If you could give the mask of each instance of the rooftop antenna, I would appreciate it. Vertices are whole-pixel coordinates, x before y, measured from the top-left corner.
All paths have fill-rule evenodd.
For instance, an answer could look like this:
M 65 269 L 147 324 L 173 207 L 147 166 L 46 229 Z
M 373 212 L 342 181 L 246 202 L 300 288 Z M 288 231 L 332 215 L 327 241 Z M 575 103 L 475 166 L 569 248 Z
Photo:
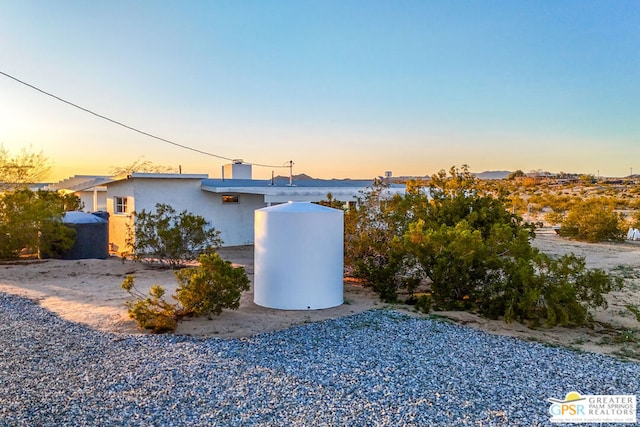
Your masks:
M 293 186 L 292 179 L 293 181 L 293 165 L 294 163 L 291 159 L 289 162 L 290 175 L 289 176 L 289 186 Z

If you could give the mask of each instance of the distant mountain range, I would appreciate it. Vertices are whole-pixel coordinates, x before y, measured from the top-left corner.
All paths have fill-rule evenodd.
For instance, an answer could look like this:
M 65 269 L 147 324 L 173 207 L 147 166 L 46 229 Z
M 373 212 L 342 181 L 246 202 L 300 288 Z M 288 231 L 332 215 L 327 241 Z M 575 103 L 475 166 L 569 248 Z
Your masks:
M 301 174 L 297 174 L 292 176 L 293 180 L 311 180 L 315 178 L 303 173 Z M 291 177 L 287 176 L 283 176 L 279 175 L 274 177 L 275 180 L 287 180 Z
M 472 172 L 472 173 L 476 178 L 484 180 L 491 180 L 506 179 L 513 172 L 504 170 L 498 170 L 494 171 Z M 393 176 L 392 179 L 395 182 L 405 182 L 412 179 L 430 180 L 430 175 L 425 176 Z M 302 173 L 293 176 L 293 180 L 311 180 L 316 179 L 306 174 Z M 628 179 L 640 179 L 640 174 L 635 174 L 624 177 Z M 283 176 L 279 175 L 274 178 L 278 180 L 288 180 L 290 176 Z M 359 179 L 357 178 L 332 178 L 337 180 L 348 179 Z M 537 172 L 542 174 L 553 175 L 548 172 Z M 575 174 L 577 178 L 579 174 Z
M 479 179 L 506 179 L 512 171 L 485 171 L 483 172 L 472 172 L 473 176 Z M 429 176 L 394 176 L 391 178 L 395 181 L 405 181 L 418 178 L 423 179 L 429 179 Z M 301 181 L 314 178 L 304 173 L 303 173 L 292 176 L 295 181 Z M 274 179 L 289 179 L 289 176 L 278 175 Z M 626 177 L 628 178 L 640 178 L 640 175 L 636 174 L 634 175 Z M 341 178 L 344 179 L 351 179 L 349 178 Z M 333 179 L 339 179 L 338 177 Z
M 482 172 L 472 174 L 479 179 L 504 179 L 508 177 L 511 172 L 509 171 L 484 171 Z M 315 178 L 303 173 L 301 174 L 292 175 L 294 180 L 311 180 Z M 404 176 L 398 177 L 394 176 L 393 179 L 406 179 L 417 178 L 428 179 L 430 176 L 418 177 L 412 177 Z M 277 180 L 288 180 L 290 176 L 283 176 L 279 175 L 274 178 Z

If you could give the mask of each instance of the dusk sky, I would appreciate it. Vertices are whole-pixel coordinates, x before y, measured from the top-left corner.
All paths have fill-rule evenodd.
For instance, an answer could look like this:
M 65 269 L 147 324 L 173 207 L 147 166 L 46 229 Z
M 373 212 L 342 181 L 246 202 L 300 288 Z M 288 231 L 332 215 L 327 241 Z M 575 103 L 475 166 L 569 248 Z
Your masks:
M 185 146 L 222 156 L 268 165 L 282 165 L 293 159 L 295 172 L 322 178 L 372 178 L 390 170 L 395 175 L 425 175 L 467 163 L 472 171 L 534 169 L 622 176 L 640 172 L 640 1 L 454 1 L 450 0 L 392 1 L 266 1 L 64 1 L 0 0 L 0 71 L 102 115 Z M 0 144 L 13 153 L 25 148 L 45 154 L 55 166 L 50 181 L 77 174 L 107 174 L 113 166 L 126 166 L 141 158 L 159 165 L 182 166 L 183 173 L 205 173 L 218 178 L 225 160 L 193 152 L 133 132 L 63 103 L 0 74 Z M 254 178 L 268 178 L 274 168 L 254 167 Z

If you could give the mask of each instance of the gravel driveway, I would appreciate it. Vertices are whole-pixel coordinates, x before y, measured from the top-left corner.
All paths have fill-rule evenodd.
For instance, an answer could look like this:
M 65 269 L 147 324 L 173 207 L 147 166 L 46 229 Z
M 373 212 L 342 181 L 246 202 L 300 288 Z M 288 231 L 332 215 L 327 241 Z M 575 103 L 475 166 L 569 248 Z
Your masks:
M 247 339 L 198 339 L 190 337 L 109 334 L 63 320 L 28 300 L 0 293 L 0 426 L 103 426 L 126 425 L 163 426 L 275 426 L 444 426 L 461 425 L 526 426 L 549 425 L 548 397 L 563 398 L 570 390 L 585 394 L 640 394 L 640 364 L 623 362 L 606 356 L 577 352 L 488 334 L 446 322 L 416 319 L 392 311 L 374 310 L 344 318 L 302 325 L 280 332 L 266 333 Z

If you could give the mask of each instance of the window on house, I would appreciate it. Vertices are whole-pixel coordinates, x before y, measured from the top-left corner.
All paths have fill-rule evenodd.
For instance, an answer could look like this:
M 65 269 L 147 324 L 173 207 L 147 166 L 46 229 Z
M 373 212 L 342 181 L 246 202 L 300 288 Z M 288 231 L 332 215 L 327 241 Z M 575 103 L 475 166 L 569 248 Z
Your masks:
M 125 197 L 114 197 L 114 213 L 119 214 L 127 213 L 128 212 L 127 207 L 127 198 Z
M 224 204 L 231 203 L 239 203 L 239 196 L 237 195 L 223 195 L 222 198 L 222 200 Z

